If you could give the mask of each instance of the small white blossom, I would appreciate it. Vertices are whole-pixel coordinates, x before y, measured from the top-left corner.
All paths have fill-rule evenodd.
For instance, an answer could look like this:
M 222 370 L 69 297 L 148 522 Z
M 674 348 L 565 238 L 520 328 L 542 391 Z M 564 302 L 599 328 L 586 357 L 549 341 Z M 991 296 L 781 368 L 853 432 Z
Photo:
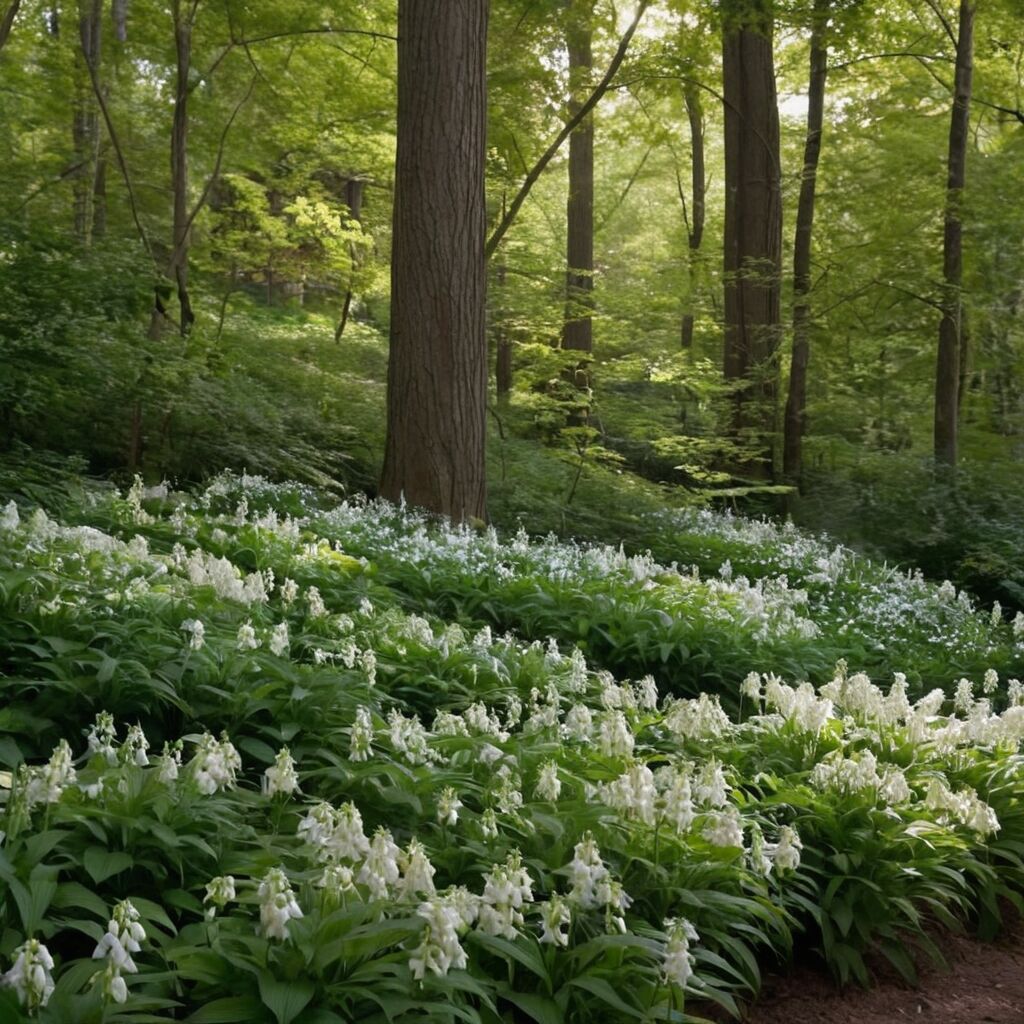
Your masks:
M 265 875 L 258 888 L 258 895 L 260 902 L 260 919 L 259 932 L 264 938 L 285 940 L 289 938 L 288 925 L 291 920 L 303 918 L 303 913 L 289 884 L 287 877 L 282 868 L 273 868 Z
M 299 786 L 295 762 L 290 753 L 288 747 L 283 747 L 276 756 L 274 764 L 267 768 L 264 773 L 262 786 L 264 795 L 271 797 L 279 793 L 290 795 L 298 790 Z
M 34 938 L 30 938 L 14 951 L 15 958 L 13 966 L 0 979 L 0 983 L 14 989 L 22 1005 L 32 1014 L 46 1005 L 55 988 L 51 972 L 54 968 L 54 962 L 46 946 Z M 7 509 L 14 505 L 12 501 Z M 9 529 L 15 528 L 4 525 Z

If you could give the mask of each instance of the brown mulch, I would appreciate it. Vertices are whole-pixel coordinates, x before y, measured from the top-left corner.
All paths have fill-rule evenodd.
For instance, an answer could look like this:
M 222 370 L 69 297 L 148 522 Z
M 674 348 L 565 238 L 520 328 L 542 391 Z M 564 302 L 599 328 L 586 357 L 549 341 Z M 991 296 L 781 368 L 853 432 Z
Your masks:
M 913 989 L 894 974 L 879 968 L 874 986 L 867 991 L 853 986 L 839 992 L 821 968 L 798 965 L 787 976 L 766 978 L 762 994 L 745 1019 L 750 1024 L 892 1024 L 914 1021 L 924 1024 L 1024 1024 L 1024 921 L 1018 919 L 991 944 L 971 937 L 946 934 L 936 938 L 949 967 L 948 971 L 929 963 L 920 964 L 919 986 Z

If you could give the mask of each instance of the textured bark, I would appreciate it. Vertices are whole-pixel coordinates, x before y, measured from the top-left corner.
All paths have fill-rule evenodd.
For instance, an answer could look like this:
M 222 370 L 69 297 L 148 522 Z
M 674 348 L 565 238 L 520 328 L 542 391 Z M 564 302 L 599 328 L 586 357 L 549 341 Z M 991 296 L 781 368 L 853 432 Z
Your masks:
M 726 190 L 724 235 L 725 307 L 724 375 L 727 381 L 734 382 L 732 430 L 735 436 L 753 438 L 760 453 L 743 468 L 760 478 L 772 476 L 770 436 L 773 431 L 780 321 L 781 239 L 782 220 L 777 97 L 773 64 L 771 0 L 730 0 L 722 6 L 726 16 L 723 37 L 723 57 L 725 124 L 725 178 Z
M 99 112 L 91 81 L 91 74 L 100 75 L 101 55 L 102 0 L 79 0 L 78 9 L 80 48 L 76 54 L 74 80 L 74 95 L 72 115 L 72 134 L 76 169 L 72 179 L 74 234 L 86 244 L 90 243 L 93 231 L 95 186 L 99 153 Z
M 500 300 L 494 312 L 495 324 L 496 361 L 495 377 L 496 381 L 496 392 L 499 402 L 506 402 L 512 389 L 513 380 L 512 343 L 505 321 L 505 313 Z M 503 260 L 495 267 L 495 281 L 499 294 L 504 290 L 507 274 L 506 265 Z
M 811 256 L 817 174 L 822 138 L 824 103 L 827 80 L 828 49 L 826 37 L 831 0 L 815 0 L 811 38 L 807 120 L 803 169 L 796 221 L 793 261 L 794 285 L 792 351 L 789 387 L 784 421 L 783 474 L 788 481 L 799 484 L 802 472 L 802 443 L 806 423 L 805 414 L 811 326 Z
M 973 27 L 975 4 L 960 1 L 953 103 L 949 138 L 943 250 L 943 276 L 942 315 L 939 330 L 934 417 L 934 454 L 936 462 L 952 466 L 957 463 L 962 330 L 962 278 L 963 274 L 961 206 L 966 177 L 966 157 L 972 82 Z
M 486 436 L 487 359 L 485 324 L 485 222 L 486 84 L 485 65 L 488 0 L 400 0 L 398 18 L 398 121 L 393 228 L 391 323 L 388 381 L 388 425 L 381 495 L 464 520 L 486 516 L 485 440 Z
M 176 59 L 175 97 L 171 141 L 171 177 L 173 201 L 172 251 L 169 263 L 169 274 L 176 287 L 180 310 L 179 330 L 183 337 L 188 334 L 195 319 L 191 304 L 189 290 L 189 246 L 190 224 L 188 207 L 188 102 L 190 94 L 189 75 L 191 63 L 193 23 L 199 0 L 183 4 L 182 0 L 172 0 Z
M 127 26 L 128 0 L 112 0 L 111 5 L 111 12 L 112 20 L 114 24 L 115 36 L 118 41 L 122 43 L 127 41 Z
M 681 348 L 692 349 L 695 317 L 693 311 L 697 260 L 702 241 L 706 215 L 706 181 L 704 135 L 704 118 L 699 89 L 695 84 L 689 83 L 684 88 L 684 98 L 689 124 L 691 148 L 691 187 L 690 220 L 687 226 L 688 240 L 688 261 L 687 265 L 689 292 L 687 299 L 687 307 L 682 319 L 681 334 Z
M 590 353 L 593 346 L 592 326 L 594 251 L 594 121 L 591 113 L 583 117 L 569 138 L 567 222 L 567 270 L 566 317 L 563 327 L 562 348 Z M 589 92 L 589 79 L 592 67 L 591 51 L 593 7 L 592 0 L 570 0 L 566 38 L 568 51 L 570 96 L 568 106 L 570 119 L 579 113 Z

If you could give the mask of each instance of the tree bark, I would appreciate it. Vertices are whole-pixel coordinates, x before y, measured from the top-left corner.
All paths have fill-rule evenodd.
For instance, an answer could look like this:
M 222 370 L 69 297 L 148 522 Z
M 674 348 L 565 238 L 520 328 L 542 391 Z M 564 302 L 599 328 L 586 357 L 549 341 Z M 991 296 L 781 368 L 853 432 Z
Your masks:
M 960 0 L 954 90 L 949 138 L 943 248 L 943 275 L 942 314 L 939 330 L 934 413 L 934 456 L 937 463 L 953 467 L 957 463 L 962 329 L 962 278 L 963 274 L 961 209 L 966 177 L 966 160 L 972 80 L 973 23 L 976 4 Z
M 593 347 L 592 324 L 594 252 L 594 129 L 593 114 L 589 113 L 582 119 L 569 137 L 567 224 L 567 263 L 566 314 L 562 335 L 562 348 L 589 353 Z M 592 67 L 592 30 L 593 0 L 570 0 L 566 35 L 569 64 L 569 117 L 574 117 L 581 109 L 589 90 L 589 79 Z
M 9 37 L 22 0 L 13 0 L 8 5 L 0 21 L 0 50 L 5 45 Z
M 681 327 L 681 348 L 692 349 L 695 319 L 694 310 L 694 295 L 698 255 L 702 241 L 706 215 L 706 180 L 704 138 L 704 117 L 698 86 L 689 82 L 684 88 L 684 98 L 689 125 L 691 146 L 691 219 L 687 226 L 688 240 L 688 255 L 687 268 L 689 292 Z
M 497 400 L 502 403 L 507 403 L 513 384 L 512 343 L 505 320 L 505 311 L 500 300 L 495 312 L 496 367 L 495 371 Z M 503 291 L 507 275 L 507 268 L 503 259 L 495 267 L 495 280 L 499 293 Z
M 87 245 L 92 241 L 96 176 L 99 157 L 99 114 L 91 82 L 91 74 L 99 75 L 101 56 L 102 0 L 78 0 L 78 13 L 80 48 L 76 55 L 74 81 L 74 98 L 72 116 L 72 135 L 76 168 L 72 181 L 74 231 L 77 238 Z
M 771 0 L 727 0 L 724 9 L 723 56 L 725 123 L 725 224 L 724 228 L 725 314 L 724 376 L 735 385 L 731 428 L 735 438 L 752 441 L 758 454 L 744 463 L 744 471 L 761 478 L 772 477 L 771 436 L 773 432 L 780 322 L 781 238 L 782 220 L 778 115 L 772 45 Z
M 111 0 L 111 14 L 114 25 L 116 39 L 122 43 L 127 42 L 127 26 L 128 0 Z
M 187 336 L 195 319 L 189 295 L 189 246 L 190 224 L 188 208 L 188 102 L 190 94 L 189 74 L 191 63 L 193 23 L 199 0 L 171 0 L 175 38 L 176 66 L 175 93 L 171 140 L 171 178 L 173 201 L 172 249 L 169 265 L 169 274 L 176 287 L 180 310 L 179 330 L 182 336 Z
M 398 120 L 393 233 L 391 323 L 388 380 L 388 426 L 381 494 L 461 520 L 486 518 L 485 452 L 487 380 L 484 168 L 486 151 L 486 68 L 487 0 L 398 0 Z
M 811 326 L 811 257 L 817 173 L 821 147 L 828 54 L 827 34 L 831 0 L 815 0 L 811 35 L 808 107 L 803 169 L 796 220 L 793 262 L 794 283 L 792 352 L 788 394 L 784 418 L 783 473 L 787 481 L 798 485 L 802 474 L 802 443 L 806 422 L 805 414 Z

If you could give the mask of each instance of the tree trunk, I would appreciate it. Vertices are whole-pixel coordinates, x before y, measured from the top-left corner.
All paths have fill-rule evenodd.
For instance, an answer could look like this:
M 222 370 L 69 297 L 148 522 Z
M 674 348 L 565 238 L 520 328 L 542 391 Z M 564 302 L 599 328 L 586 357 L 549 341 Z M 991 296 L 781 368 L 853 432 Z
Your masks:
M 340 342 L 349 317 L 351 304 L 353 296 L 352 279 L 356 266 L 356 246 L 349 244 L 350 262 L 350 274 L 346 289 L 341 316 L 334 337 L 335 343 Z M 356 221 L 361 223 L 361 210 L 363 195 L 363 180 L 356 178 L 347 180 L 345 194 L 351 218 Z
M 117 41 L 123 43 L 127 41 L 127 24 L 128 0 L 112 0 L 111 5 L 111 13 Z
M 2 18 L 0 18 L 0 50 L 5 45 L 8 39 L 20 6 L 21 0 L 12 0 L 5 9 Z
M 689 291 L 681 329 L 681 348 L 692 349 L 695 317 L 694 312 L 694 296 L 698 256 L 704 232 L 706 204 L 706 181 L 704 139 L 704 118 L 699 89 L 694 83 L 687 83 L 684 89 L 684 98 L 689 124 L 691 148 L 691 222 L 687 225 L 688 239 L 688 254 L 687 271 Z
M 486 517 L 485 443 L 487 383 L 484 167 L 486 150 L 486 44 L 488 0 L 398 0 L 398 119 L 393 241 L 387 437 L 381 494 L 461 520 Z
M 793 260 L 794 285 L 792 353 L 789 387 L 784 420 L 783 471 L 786 481 L 799 485 L 802 472 L 802 442 L 806 424 L 805 413 L 811 326 L 811 258 L 817 172 L 821 147 L 828 56 L 827 31 L 831 0 L 815 0 L 811 38 L 808 107 L 803 170 L 797 212 Z
M 512 344 L 505 319 L 505 311 L 499 300 L 499 305 L 495 311 L 496 369 L 496 390 L 498 402 L 507 403 L 513 384 Z M 503 258 L 496 266 L 495 279 L 499 292 L 503 291 L 507 274 L 507 268 Z
M 594 197 L 594 131 L 593 114 L 587 114 L 569 137 L 567 224 L 567 271 L 566 318 L 563 326 L 562 347 L 569 350 L 591 353 L 592 347 Z M 569 63 L 569 117 L 577 114 L 588 96 L 590 85 L 593 0 L 570 0 L 566 35 Z
M 102 0 L 78 0 L 80 48 L 76 55 L 74 81 L 74 98 L 72 116 L 72 135 L 75 158 L 75 169 L 72 182 L 74 231 L 77 238 L 89 245 L 93 231 L 96 172 L 99 155 L 99 117 L 90 75 L 90 67 L 98 76 L 101 57 Z
M 725 121 L 725 224 L 724 228 L 725 318 L 724 376 L 735 385 L 731 428 L 735 438 L 752 441 L 756 454 L 744 463 L 744 471 L 761 478 L 772 477 L 771 436 L 773 432 L 780 320 L 781 242 L 782 221 L 778 115 L 772 45 L 771 0 L 726 0 L 724 8 L 723 59 Z
M 961 206 L 966 173 L 966 160 L 972 81 L 973 25 L 975 4 L 960 0 L 953 103 L 949 136 L 948 167 L 943 246 L 943 275 L 942 314 L 939 331 L 934 417 L 934 456 L 937 463 L 953 466 L 957 463 L 962 324 L 962 277 L 963 271 Z
M 168 272 L 176 287 L 180 310 L 179 328 L 182 337 L 188 334 L 195 319 L 191 304 L 189 290 L 189 237 L 190 229 L 188 209 L 188 101 L 190 93 L 189 75 L 191 63 L 193 17 L 199 0 L 193 0 L 190 12 L 182 13 L 182 0 L 172 0 L 176 58 L 175 100 L 171 136 L 171 179 L 173 199 L 172 249 Z

